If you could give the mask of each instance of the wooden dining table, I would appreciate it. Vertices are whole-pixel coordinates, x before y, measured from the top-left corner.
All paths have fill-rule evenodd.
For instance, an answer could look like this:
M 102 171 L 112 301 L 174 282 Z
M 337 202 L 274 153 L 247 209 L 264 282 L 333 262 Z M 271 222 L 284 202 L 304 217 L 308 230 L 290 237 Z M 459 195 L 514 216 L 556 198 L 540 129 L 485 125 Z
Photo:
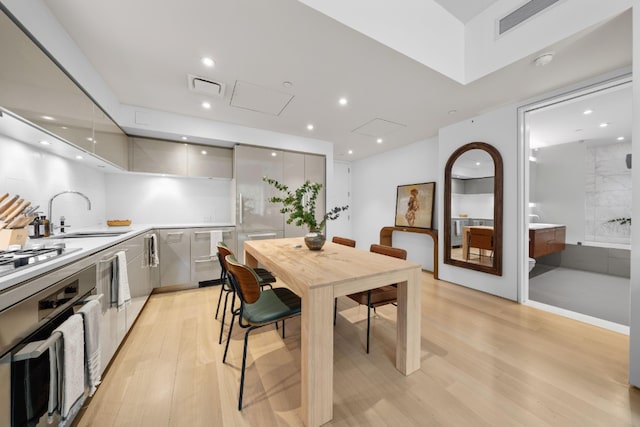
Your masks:
M 311 251 L 306 247 L 302 238 L 277 239 L 246 241 L 244 245 L 245 264 L 256 267 L 259 263 L 268 269 L 282 282 L 302 298 L 301 328 L 301 414 L 306 426 L 319 426 L 331 420 L 333 416 L 333 316 L 334 298 L 398 282 L 397 321 L 396 368 L 406 376 L 420 368 L 421 316 L 421 299 L 420 284 L 421 266 L 415 263 L 350 247 L 327 242 L 320 251 Z

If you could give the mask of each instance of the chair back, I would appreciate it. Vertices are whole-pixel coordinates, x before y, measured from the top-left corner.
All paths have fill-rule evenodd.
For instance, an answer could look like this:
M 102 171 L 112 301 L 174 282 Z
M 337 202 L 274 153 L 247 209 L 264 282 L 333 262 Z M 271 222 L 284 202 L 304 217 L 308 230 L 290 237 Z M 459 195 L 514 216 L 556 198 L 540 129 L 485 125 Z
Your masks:
M 229 255 L 235 256 L 231 250 L 229 248 L 224 242 L 218 242 L 217 244 L 218 256 L 223 273 L 225 275 L 228 270 L 228 269 L 226 261 L 226 257 Z
M 237 292 L 242 302 L 248 304 L 254 304 L 259 298 L 261 290 L 258 277 L 252 268 L 238 262 L 233 255 L 227 255 L 225 258 L 228 273 L 233 276 L 231 280 L 235 280 L 235 284 Z
M 356 245 L 356 241 L 351 239 L 337 236 L 334 236 L 332 239 L 333 244 L 334 243 L 356 248 L 355 247 Z
M 376 244 L 372 244 L 370 247 L 370 252 L 378 253 L 381 254 L 401 259 L 406 260 L 407 254 L 406 250 L 399 248 L 382 245 Z
M 488 228 L 475 228 L 473 227 L 469 229 L 467 246 L 477 248 L 479 249 L 492 250 L 494 249 L 493 240 L 493 230 Z

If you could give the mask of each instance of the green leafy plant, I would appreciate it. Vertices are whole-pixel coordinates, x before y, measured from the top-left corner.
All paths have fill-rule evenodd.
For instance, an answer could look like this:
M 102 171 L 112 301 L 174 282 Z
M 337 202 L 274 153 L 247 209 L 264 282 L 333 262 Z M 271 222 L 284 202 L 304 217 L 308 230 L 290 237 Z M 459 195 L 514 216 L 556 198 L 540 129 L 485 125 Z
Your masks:
M 307 226 L 310 231 L 315 230 L 319 231 L 325 228 L 327 220 L 334 220 L 338 218 L 340 213 L 347 210 L 350 206 L 335 207 L 324 214 L 318 223 L 316 213 L 316 205 L 318 196 L 322 188 L 322 184 L 315 182 L 313 183 L 307 180 L 303 185 L 292 191 L 287 185 L 283 184 L 272 178 L 263 177 L 263 181 L 273 186 L 282 193 L 282 196 L 275 196 L 268 199 L 271 203 L 281 203 L 282 205 L 280 212 L 284 214 L 289 214 L 287 224 L 295 223 L 296 226 Z

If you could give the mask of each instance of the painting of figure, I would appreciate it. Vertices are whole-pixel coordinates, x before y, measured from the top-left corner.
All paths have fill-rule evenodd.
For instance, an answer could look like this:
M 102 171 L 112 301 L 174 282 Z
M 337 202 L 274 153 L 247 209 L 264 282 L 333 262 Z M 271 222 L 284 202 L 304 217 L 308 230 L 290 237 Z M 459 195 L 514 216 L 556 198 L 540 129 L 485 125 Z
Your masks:
M 435 182 L 424 183 L 398 186 L 397 190 L 396 211 L 395 226 L 400 227 L 432 228 L 433 224 L 433 211 L 435 187 Z

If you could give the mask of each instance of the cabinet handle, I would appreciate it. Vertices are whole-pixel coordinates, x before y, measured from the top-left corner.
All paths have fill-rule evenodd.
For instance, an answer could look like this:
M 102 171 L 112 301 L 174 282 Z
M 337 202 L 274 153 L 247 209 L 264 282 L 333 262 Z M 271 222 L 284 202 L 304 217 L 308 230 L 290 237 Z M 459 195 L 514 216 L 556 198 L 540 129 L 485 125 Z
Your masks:
M 242 193 L 239 193 L 239 224 L 243 224 L 243 197 Z
M 194 260 L 194 263 L 206 263 L 214 261 L 214 259 L 215 258 L 211 257 L 207 259 L 198 260 Z
M 167 233 L 167 236 L 181 236 L 185 233 L 183 232 L 171 232 Z
M 259 238 L 271 237 L 275 237 L 278 235 L 275 233 L 262 233 L 258 234 L 250 234 L 246 236 L 250 239 Z

